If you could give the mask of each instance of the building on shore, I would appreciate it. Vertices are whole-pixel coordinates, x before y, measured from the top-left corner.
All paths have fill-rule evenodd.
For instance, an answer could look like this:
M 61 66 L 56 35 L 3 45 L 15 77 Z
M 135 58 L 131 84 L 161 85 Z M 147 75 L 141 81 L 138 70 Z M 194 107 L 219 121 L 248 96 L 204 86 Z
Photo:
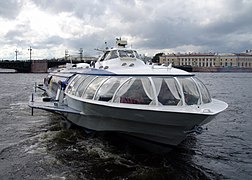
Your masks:
M 227 67 L 233 68 L 251 68 L 252 70 L 252 55 L 251 51 L 246 51 L 246 53 L 221 54 L 215 53 L 188 53 L 180 54 L 182 53 L 172 54 L 168 54 L 161 56 L 160 55 L 159 62 L 161 64 L 168 64 L 172 63 L 175 66 L 188 66 L 204 68 L 215 68 L 213 67 L 222 68 L 229 68 Z

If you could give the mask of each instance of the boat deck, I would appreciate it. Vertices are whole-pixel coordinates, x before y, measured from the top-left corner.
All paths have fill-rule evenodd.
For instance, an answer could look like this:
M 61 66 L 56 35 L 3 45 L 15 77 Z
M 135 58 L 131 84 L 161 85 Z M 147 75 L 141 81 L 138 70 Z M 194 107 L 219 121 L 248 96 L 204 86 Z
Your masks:
M 43 101 L 43 97 L 40 96 L 35 93 L 34 95 L 33 93 L 28 104 L 29 107 L 37 109 L 40 109 L 52 112 L 69 113 L 84 115 L 84 113 L 82 112 L 69 107 L 66 105 L 59 102 L 55 100 L 51 100 L 47 102 L 45 101 Z

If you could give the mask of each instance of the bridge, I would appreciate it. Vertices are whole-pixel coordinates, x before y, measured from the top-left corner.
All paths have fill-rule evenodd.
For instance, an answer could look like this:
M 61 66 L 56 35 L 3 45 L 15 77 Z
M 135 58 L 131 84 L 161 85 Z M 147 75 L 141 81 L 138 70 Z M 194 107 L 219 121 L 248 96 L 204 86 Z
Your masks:
M 18 61 L 20 60 L 15 61 L 4 60 L 0 61 L 0 68 L 7 69 L 13 69 L 20 73 L 40 73 L 47 72 L 48 68 L 56 67 L 60 65 L 63 65 L 67 63 L 71 63 L 71 61 L 69 60 L 36 60 Z M 83 62 L 85 61 L 76 60 L 72 60 L 73 65 L 74 64 Z M 90 60 L 86 60 L 86 63 L 90 63 L 92 61 Z
M 57 67 L 61 65 L 63 65 L 67 63 L 71 63 L 71 61 L 69 60 L 36 60 L 18 61 L 20 60 L 14 61 L 10 61 L 6 60 L 4 61 L 0 61 L 0 68 L 7 69 L 14 69 L 17 71 L 15 72 L 24 73 L 42 73 L 47 72 L 48 68 Z M 174 67 L 190 72 L 194 71 L 192 70 L 194 69 L 190 66 L 174 66 Z M 72 60 L 73 65 L 74 64 L 84 62 L 84 60 L 80 61 L 81 60 Z M 87 63 L 91 63 L 90 62 L 97 59 L 91 58 L 88 61 L 86 58 L 85 62 Z

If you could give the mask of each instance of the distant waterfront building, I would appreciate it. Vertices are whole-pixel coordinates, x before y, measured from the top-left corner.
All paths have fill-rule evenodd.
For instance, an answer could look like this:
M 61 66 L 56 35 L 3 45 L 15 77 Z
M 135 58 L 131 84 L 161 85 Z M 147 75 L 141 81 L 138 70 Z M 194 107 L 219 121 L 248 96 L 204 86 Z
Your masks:
M 185 66 L 189 65 L 193 67 L 237 67 L 248 68 L 252 68 L 252 53 L 247 51 L 246 52 L 247 53 L 222 54 L 212 53 L 187 53 L 183 54 L 179 53 L 175 54 L 169 54 L 161 56 L 160 55 L 159 62 L 161 64 L 168 64 L 172 63 L 175 66 Z

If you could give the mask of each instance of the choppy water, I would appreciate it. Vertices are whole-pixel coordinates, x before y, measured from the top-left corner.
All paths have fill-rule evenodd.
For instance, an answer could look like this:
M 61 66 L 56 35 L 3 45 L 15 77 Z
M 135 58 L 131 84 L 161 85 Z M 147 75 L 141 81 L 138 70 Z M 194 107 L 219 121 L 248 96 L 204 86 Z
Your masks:
M 213 97 L 223 100 L 229 104 L 229 108 L 224 112 L 218 115 L 211 123 L 207 125 L 208 130 L 200 135 L 188 137 L 180 146 L 169 153 L 160 155 L 142 151 L 134 146 L 118 138 L 113 134 L 94 134 L 88 135 L 80 128 L 64 129 L 61 124 L 62 117 L 46 112 L 38 110 L 34 110 L 34 116 L 31 116 L 31 110 L 27 105 L 28 98 L 32 91 L 33 83 L 41 81 L 46 74 L 9 74 L 1 73 L 0 79 L 0 179 L 252 179 L 252 124 L 251 120 L 252 112 L 252 74 L 246 73 L 200 73 L 196 75 L 205 82 Z

